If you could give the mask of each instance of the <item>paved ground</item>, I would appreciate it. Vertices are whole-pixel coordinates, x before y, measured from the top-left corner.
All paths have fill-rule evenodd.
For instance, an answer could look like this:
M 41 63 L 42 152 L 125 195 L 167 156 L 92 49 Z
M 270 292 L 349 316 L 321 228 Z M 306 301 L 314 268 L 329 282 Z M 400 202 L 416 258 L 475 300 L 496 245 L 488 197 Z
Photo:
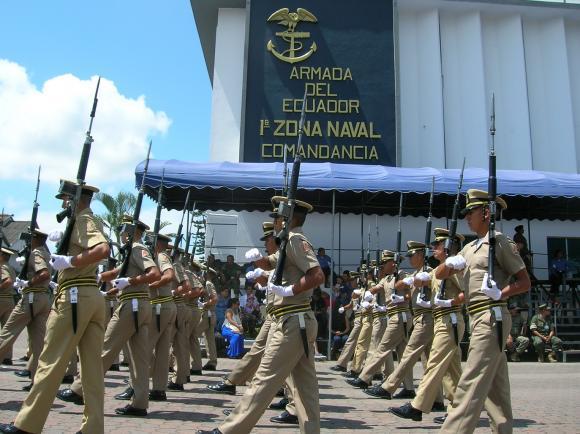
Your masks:
M 580 365 L 576 363 L 553 364 L 521 363 L 510 365 L 510 377 L 512 392 L 512 402 L 515 419 L 515 432 L 526 433 L 580 433 Z M 239 398 L 205 392 L 206 385 L 216 382 L 235 362 L 228 360 L 220 360 L 219 367 L 224 369 L 195 379 L 195 383 L 187 384 L 185 392 L 168 392 L 169 400 L 163 403 L 151 402 L 148 418 L 127 418 L 114 415 L 114 409 L 126 403 L 122 401 L 116 401 L 113 396 L 125 388 L 123 380 L 128 377 L 128 371 L 108 374 L 106 378 L 105 421 L 105 432 L 122 431 L 128 433 L 190 433 L 197 429 L 211 429 L 225 418 L 221 410 L 233 407 Z M 330 362 L 316 363 L 319 377 L 322 432 L 331 433 L 358 430 L 362 432 L 379 432 L 424 433 L 437 432 L 439 426 L 431 422 L 436 413 L 425 417 L 423 422 L 412 423 L 396 418 L 386 411 L 389 405 L 400 405 L 403 401 L 388 401 L 371 398 L 347 385 L 342 377 L 329 370 Z M 9 422 L 13 420 L 26 394 L 21 389 L 27 382 L 13 375 L 13 371 L 23 368 L 23 362 L 16 362 L 16 366 L 0 368 L 0 422 Z M 56 400 L 45 427 L 45 433 L 74 433 L 79 429 L 83 408 Z M 276 432 L 291 434 L 300 432 L 294 427 L 282 427 L 269 422 L 269 418 L 278 413 L 268 409 L 253 432 L 266 434 Z M 17 342 L 15 348 L 15 359 L 24 355 L 25 333 Z M 490 432 L 487 415 L 482 413 L 477 433 Z M 420 363 L 415 369 L 415 380 L 421 377 Z M 239 388 L 239 394 L 245 388 Z

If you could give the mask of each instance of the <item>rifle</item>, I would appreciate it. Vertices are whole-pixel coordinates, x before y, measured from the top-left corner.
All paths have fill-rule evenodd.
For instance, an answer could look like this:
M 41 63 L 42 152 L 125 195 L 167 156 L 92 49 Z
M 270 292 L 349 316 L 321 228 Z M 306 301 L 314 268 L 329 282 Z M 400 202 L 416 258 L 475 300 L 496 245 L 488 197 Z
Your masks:
M 449 231 L 448 238 L 445 240 L 444 249 L 447 257 L 450 255 L 452 246 L 453 245 L 457 230 L 458 219 L 460 200 L 461 190 L 463 182 L 465 163 L 466 159 L 464 157 L 458 184 L 457 191 L 452 213 L 452 219 L 449 227 Z M 446 279 L 443 279 L 440 286 L 439 294 L 439 298 L 444 299 L 445 297 L 445 287 Z
M 39 205 L 37 201 L 38 197 L 40 178 L 41 166 L 39 166 L 38 171 L 36 188 L 35 193 L 35 198 L 33 204 L 33 208 L 29 227 L 27 232 L 21 232 L 20 239 L 25 241 L 25 247 L 19 254 L 25 258 L 24 262 L 19 274 L 19 278 L 23 280 L 27 280 L 27 276 L 31 253 L 32 253 L 31 243 L 32 244 L 33 233 L 37 226 L 37 217 Z M 31 316 L 33 316 L 33 305 L 30 303 Z
M 401 226 L 403 207 L 403 194 L 401 191 L 400 196 L 399 210 L 398 217 L 398 228 L 396 242 L 396 251 L 394 261 L 395 259 L 395 264 L 394 275 L 395 281 L 398 276 L 401 252 L 402 234 Z
M 161 225 L 160 219 L 164 198 L 163 194 L 164 182 L 164 171 L 163 169 L 161 183 L 159 189 L 157 197 L 157 202 L 156 215 L 154 225 L 153 234 L 153 238 L 151 242 L 150 248 L 153 259 L 155 259 L 156 254 L 155 250 L 156 250 L 157 241 L 160 228 L 160 223 Z
M 66 208 L 55 217 L 59 223 L 68 217 L 67 225 L 65 231 L 57 249 L 57 254 L 64 255 L 68 254 L 68 249 L 74 226 L 76 219 L 76 208 L 81 199 L 82 188 L 85 183 L 86 172 L 92 144 L 94 140 L 91 134 L 93 122 L 95 117 L 98 100 L 98 94 L 100 83 L 100 78 L 99 76 L 96 88 L 90 115 L 90 121 L 83 146 L 77 174 L 76 185 L 66 181 L 61 181 L 59 192 L 70 197 Z M 56 280 L 57 272 L 53 280 Z M 76 332 L 76 326 L 73 327 Z
M 173 249 L 171 255 L 171 259 L 175 262 L 179 249 L 179 244 L 181 243 L 183 227 L 183 221 L 185 214 L 188 209 L 190 197 L 191 190 L 188 191 L 185 202 L 181 219 L 177 234 L 175 238 Z
M 430 241 L 431 237 L 432 217 L 432 212 L 434 197 L 434 189 L 435 179 L 436 178 L 432 177 L 432 183 L 429 202 L 429 212 L 428 217 L 426 222 L 425 243 L 425 249 L 423 266 L 422 268 L 425 272 L 427 268 L 427 262 L 429 250 Z M 420 295 L 421 299 L 425 300 L 425 286 L 421 286 Z
M 197 204 L 195 200 L 193 206 L 193 208 L 191 214 L 191 220 L 188 220 L 190 216 L 188 211 L 187 224 L 187 232 L 185 248 L 185 254 L 189 256 L 189 248 L 191 240 L 192 233 L 192 229 L 194 222 L 194 215 L 196 208 Z M 192 252 L 192 258 L 193 260 L 194 253 L 196 252 Z
M 376 217 L 376 224 L 375 222 L 376 230 L 376 264 L 374 277 L 375 283 L 378 283 L 379 279 L 379 271 L 380 267 L 381 257 L 379 246 L 379 233 L 378 218 L 378 214 Z
M 495 124 L 495 95 L 492 93 L 492 112 L 490 118 L 490 126 L 491 144 L 489 154 L 488 198 L 489 200 L 489 210 L 490 218 L 488 235 L 489 241 L 488 264 L 488 275 L 487 284 L 488 288 L 492 288 L 492 280 L 494 280 L 496 240 L 496 231 L 495 233 L 497 203 L 496 202 L 497 189 L 496 166 L 495 143 L 495 135 L 496 131 Z M 503 327 L 501 310 L 494 308 L 493 312 L 496 320 L 497 328 L 497 336 L 500 351 L 503 351 L 504 342 L 503 335 Z

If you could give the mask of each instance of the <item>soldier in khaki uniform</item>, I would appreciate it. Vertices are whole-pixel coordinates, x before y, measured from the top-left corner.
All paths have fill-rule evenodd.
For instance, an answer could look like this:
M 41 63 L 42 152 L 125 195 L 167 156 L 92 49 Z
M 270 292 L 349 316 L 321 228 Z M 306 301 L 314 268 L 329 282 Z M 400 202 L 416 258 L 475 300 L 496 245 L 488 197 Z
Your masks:
M 511 361 L 516 362 L 520 362 L 520 356 L 527 348 L 529 346 L 530 340 L 525 334 L 526 324 L 521 314 L 517 303 L 513 303 L 508 306 L 510 313 L 512 322 L 512 326 L 506 342 L 506 347 Z
M 402 406 L 390 408 L 391 412 L 400 417 L 417 421 L 422 420 L 422 413 L 430 413 L 436 403 L 436 399 L 440 396 L 441 384 L 443 383 L 447 398 L 452 402 L 461 373 L 461 351 L 459 344 L 464 333 L 465 327 L 461 307 L 464 301 L 463 291 L 456 276 L 453 276 L 445 281 L 445 299 L 439 299 L 439 290 L 441 286 L 441 281 L 433 277 L 431 284 L 432 292 L 431 302 L 433 306 L 434 328 L 434 336 L 425 370 L 415 397 L 413 401 Z M 434 231 L 435 239 L 433 245 L 435 258 L 440 262 L 444 262 L 446 258 L 444 247 L 445 242 L 449 237 L 449 230 L 437 227 Z M 457 234 L 451 246 L 451 253 L 456 254 L 464 237 Z M 435 423 L 443 423 L 445 417 L 437 417 Z M 437 406 L 439 410 L 443 409 Z
M 385 300 L 388 318 L 387 326 L 381 338 L 373 357 L 368 360 L 363 370 L 357 378 L 348 381 L 351 385 L 365 389 L 365 393 L 373 396 L 390 399 L 390 394 L 380 387 L 380 385 L 367 389 L 370 384 L 375 373 L 379 372 L 383 364 L 388 363 L 388 358 L 392 357 L 392 351 L 396 349 L 399 355 L 403 354 L 406 344 L 406 326 L 407 318 L 410 318 L 409 303 L 410 292 L 403 283 L 402 279 L 406 275 L 403 271 L 399 271 L 396 276 L 395 252 L 384 250 L 381 255 L 381 279 L 378 284 L 370 289 L 370 293 L 377 294 L 382 293 L 381 299 Z M 411 374 L 404 377 L 405 388 L 413 388 L 412 375 Z
M 203 267 L 195 261 L 193 261 L 193 266 L 198 268 L 200 272 L 204 272 L 205 276 L 201 280 L 203 287 L 203 292 L 198 302 L 198 307 L 202 309 L 202 313 L 199 324 L 197 328 L 198 338 L 204 336 L 206 350 L 208 361 L 202 368 L 202 370 L 216 371 L 217 367 L 217 352 L 215 338 L 215 327 L 216 323 L 215 310 L 215 305 L 217 302 L 217 293 L 213 281 L 217 276 L 216 271 L 212 268 Z
M 14 269 L 9 264 L 10 256 L 14 254 L 15 252 L 2 246 L 0 254 L 0 325 L 3 328 L 9 318 L 11 313 L 14 308 L 13 285 L 16 280 L 16 274 Z M 12 348 L 3 356 L 2 364 L 8 365 L 12 365 Z
M 99 190 L 84 184 L 79 202 L 76 207 L 76 216 L 68 249 L 67 255 L 52 255 L 51 261 L 53 269 L 58 270 L 58 289 L 55 296 L 53 309 L 48 319 L 45 343 L 40 359 L 32 388 L 15 420 L 14 425 L 0 425 L 0 432 L 11 433 L 40 433 L 48 416 L 54 397 L 73 352 L 78 348 L 83 374 L 82 380 L 85 391 L 86 406 L 80 430 L 86 434 L 98 434 L 104 432 L 104 384 L 101 364 L 98 357 L 102 349 L 103 342 L 105 306 L 96 281 L 96 272 L 98 263 L 109 255 L 109 247 L 100 223 L 89 208 L 93 193 Z M 69 196 L 61 192 L 58 197 L 63 199 L 63 207 L 68 206 Z M 73 328 L 73 313 L 76 309 L 76 333 Z M 70 303 L 76 299 L 77 303 Z
M 28 363 L 28 367 L 33 382 L 38 363 L 38 359 L 43 347 L 46 330 L 46 322 L 50 311 L 49 286 L 52 269 L 50 263 L 50 254 L 45 245 L 47 234 L 34 230 L 32 234 L 30 260 L 29 258 L 26 280 L 16 279 L 16 283 L 23 296 L 11 313 L 0 334 L 0 360 L 4 359 L 12 350 L 13 343 L 26 326 L 28 332 L 31 352 L 31 356 Z M 24 390 L 29 391 L 31 386 L 25 386 Z
M 149 355 L 151 361 L 150 368 L 152 380 L 152 389 L 149 393 L 149 401 L 166 401 L 166 390 L 168 379 L 169 357 L 171 343 L 177 310 L 171 291 L 171 286 L 176 277 L 170 257 L 166 252 L 170 237 L 157 233 L 155 250 L 157 266 L 161 273 L 161 279 L 149 285 L 150 300 L 153 320 L 149 324 Z
M 533 316 L 530 322 L 530 330 L 534 347 L 538 356 L 538 362 L 544 362 L 544 352 L 546 344 L 551 345 L 551 350 L 548 354 L 548 360 L 552 363 L 558 362 L 557 353 L 562 351 L 562 343 L 561 339 L 555 336 L 555 330 L 554 325 L 550 317 L 550 309 L 547 304 L 543 304 L 538 307 L 538 314 Z
M 314 343 L 317 332 L 317 322 L 310 306 L 310 299 L 314 288 L 324 282 L 324 275 L 318 263 L 312 246 L 304 235 L 302 228 L 308 212 L 312 210 L 312 206 L 302 201 L 296 201 L 293 217 L 288 223 L 289 236 L 281 286 L 268 283 L 268 290 L 274 293 L 270 334 L 265 352 L 255 376 L 245 395 L 233 411 L 214 433 L 230 433 L 243 434 L 251 431 L 286 378 L 290 375 L 292 379 L 292 390 L 301 431 L 305 433 L 318 433 L 320 429 L 320 413 L 318 388 L 314 363 Z M 276 267 L 280 252 L 263 258 L 255 248 L 246 253 L 247 259 L 253 261 L 257 267 L 268 270 Z M 272 202 L 286 204 L 288 199 L 281 197 L 274 197 Z M 280 228 L 283 217 L 276 217 L 275 228 Z
M 105 313 L 105 331 L 107 328 L 109 323 L 112 318 L 117 307 L 119 303 L 116 295 L 112 293 L 108 293 L 112 288 L 111 282 L 101 282 L 101 290 L 104 294 L 105 302 L 106 306 Z M 109 271 L 115 269 L 117 264 L 117 260 L 115 258 L 109 257 L 107 261 L 107 268 L 101 271 Z M 117 356 L 108 371 L 120 371 L 119 356 Z
M 200 327 L 200 322 L 202 318 L 203 311 L 199 304 L 199 297 L 203 294 L 204 286 L 199 278 L 193 271 L 190 263 L 184 266 L 186 275 L 188 278 L 191 289 L 185 297 L 185 304 L 189 307 L 190 313 L 188 336 L 189 350 L 191 358 L 191 365 L 189 373 L 196 376 L 202 375 L 202 365 L 201 348 L 199 339 L 200 334 L 198 330 Z M 183 255 L 185 259 L 188 255 Z
M 123 393 L 116 395 L 116 399 L 131 400 L 131 404 L 115 410 L 117 414 L 143 417 L 147 415 L 149 388 L 149 371 L 148 332 L 151 319 L 151 308 L 149 297 L 148 284 L 160 280 L 161 274 L 148 249 L 141 241 L 143 234 L 149 227 L 139 220 L 124 225 L 122 236 L 128 241 L 130 232 L 134 230 L 134 239 L 126 277 L 117 277 L 122 266 L 114 270 L 101 273 L 102 281 L 113 281 L 113 288 L 108 293 L 118 293 L 120 302 L 106 330 L 99 372 L 105 373 L 109 368 L 127 341 L 129 345 L 130 367 L 130 387 Z M 70 388 L 59 391 L 56 396 L 63 401 L 78 403 L 82 402 L 84 389 L 78 377 Z
M 360 297 L 361 329 L 357 341 L 351 366 L 351 369 L 347 375 L 347 378 L 352 379 L 357 377 L 362 370 L 371 342 L 373 326 L 372 309 L 371 301 L 373 300 L 373 295 L 366 289 L 373 286 L 370 276 L 361 286 L 363 287 L 353 291 L 353 296 Z M 364 280 L 362 276 L 366 270 L 366 265 L 361 266 L 361 277 L 359 278 Z
M 437 267 L 435 275 L 439 279 L 445 279 L 456 273 L 464 288 L 471 332 L 471 336 L 468 356 L 447 417 L 440 432 L 447 433 L 472 433 L 479 422 L 481 410 L 485 407 L 490 419 L 490 423 L 493 431 L 503 434 L 513 432 L 513 422 L 507 361 L 503 348 L 511 326 L 511 319 L 505 301 L 508 297 L 528 291 L 530 287 L 530 280 L 515 243 L 499 232 L 496 233 L 495 259 L 496 263 L 494 281 L 491 287 L 488 286 L 489 223 L 490 217 L 488 192 L 471 189 L 467 192 L 466 208 L 462 212 L 466 217 L 467 223 L 471 231 L 478 235 L 478 239 L 464 246 L 458 255 L 447 258 L 445 262 Z M 506 209 L 507 205 L 503 198 L 497 197 L 498 208 Z M 510 284 L 510 277 L 514 278 Z

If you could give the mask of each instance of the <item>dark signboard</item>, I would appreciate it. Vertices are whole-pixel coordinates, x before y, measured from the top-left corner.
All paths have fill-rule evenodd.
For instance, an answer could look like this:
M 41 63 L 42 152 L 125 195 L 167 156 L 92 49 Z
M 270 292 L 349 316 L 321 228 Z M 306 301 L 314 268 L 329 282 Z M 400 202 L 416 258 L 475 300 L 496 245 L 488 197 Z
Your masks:
M 269 162 L 283 160 L 285 145 L 291 156 L 298 152 L 304 161 L 396 165 L 396 130 L 393 31 L 393 0 L 308 0 L 250 0 L 249 5 L 249 28 L 247 46 L 245 93 L 240 160 L 247 162 Z M 298 148 L 298 129 L 303 96 L 307 92 L 304 135 Z

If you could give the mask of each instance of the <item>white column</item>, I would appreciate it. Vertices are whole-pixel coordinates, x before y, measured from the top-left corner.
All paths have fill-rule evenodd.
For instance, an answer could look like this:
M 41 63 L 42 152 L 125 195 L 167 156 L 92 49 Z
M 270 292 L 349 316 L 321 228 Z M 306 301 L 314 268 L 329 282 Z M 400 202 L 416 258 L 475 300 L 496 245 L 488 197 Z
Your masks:
M 566 37 L 566 41 L 569 71 L 573 115 L 576 153 L 576 171 L 580 173 L 580 23 L 573 21 L 568 21 L 565 23 Z

